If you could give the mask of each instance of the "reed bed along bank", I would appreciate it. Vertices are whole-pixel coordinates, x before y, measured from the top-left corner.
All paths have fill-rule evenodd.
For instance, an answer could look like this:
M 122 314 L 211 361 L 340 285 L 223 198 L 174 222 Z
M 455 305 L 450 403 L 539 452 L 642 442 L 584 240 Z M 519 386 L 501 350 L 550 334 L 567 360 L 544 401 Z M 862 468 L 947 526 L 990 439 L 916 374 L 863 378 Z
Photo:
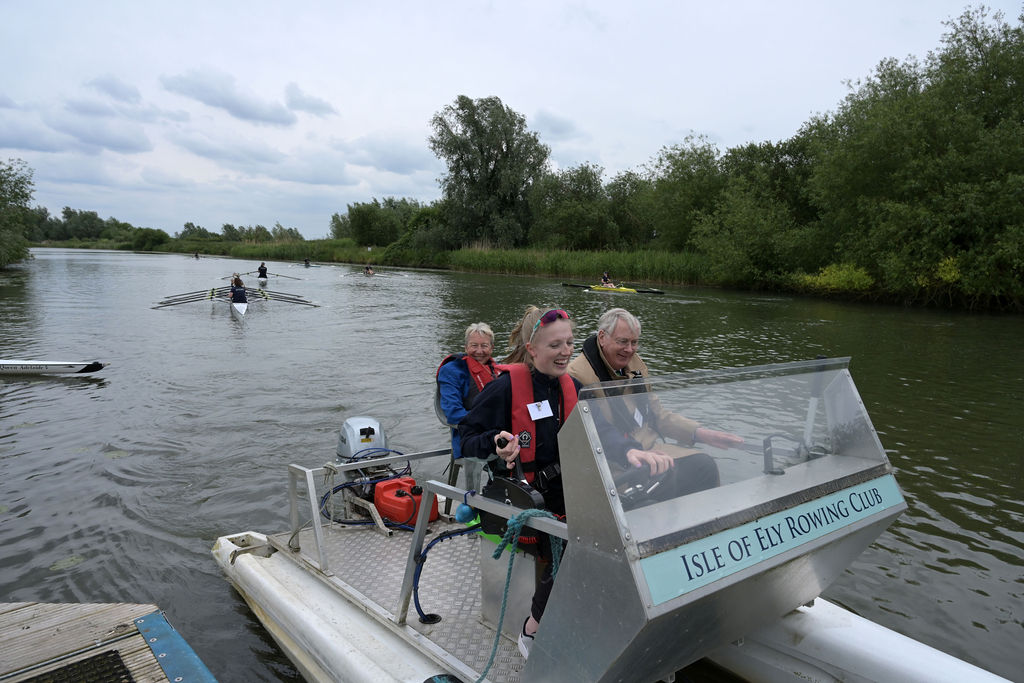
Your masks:
M 546 275 L 597 281 L 606 270 L 613 281 L 633 283 L 655 283 L 694 284 L 706 281 L 705 269 L 701 260 L 695 254 L 652 251 L 619 252 L 587 251 L 463 249 L 449 253 L 449 267 L 455 270 L 493 273 Z

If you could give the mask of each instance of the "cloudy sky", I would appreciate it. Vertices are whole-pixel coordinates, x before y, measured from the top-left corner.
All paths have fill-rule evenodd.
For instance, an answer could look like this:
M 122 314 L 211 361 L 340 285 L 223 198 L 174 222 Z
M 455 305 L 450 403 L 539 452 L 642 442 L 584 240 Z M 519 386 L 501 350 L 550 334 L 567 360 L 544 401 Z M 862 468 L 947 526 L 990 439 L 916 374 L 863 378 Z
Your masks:
M 704 135 L 723 150 L 743 143 L 787 140 L 814 114 L 833 111 L 848 92 L 846 82 L 867 77 L 882 58 L 923 57 L 939 47 L 945 21 L 959 16 L 970 4 L 964 0 L 770 0 L 675 1 L 441 0 L 354 2 L 174 1 L 0 0 L 0 159 L 21 158 L 34 169 L 35 201 L 57 215 L 66 206 L 175 234 L 188 220 L 218 233 L 223 224 L 296 227 L 307 239 L 326 237 L 332 212 L 344 213 L 348 203 L 392 196 L 433 201 L 445 168 L 427 146 L 430 118 L 460 95 L 498 98 L 523 116 L 550 149 L 557 169 L 589 162 L 604 166 L 607 177 L 649 163 L 663 146 L 681 143 L 688 134 Z M 1021 0 L 986 1 L 1014 24 L 1022 10 Z

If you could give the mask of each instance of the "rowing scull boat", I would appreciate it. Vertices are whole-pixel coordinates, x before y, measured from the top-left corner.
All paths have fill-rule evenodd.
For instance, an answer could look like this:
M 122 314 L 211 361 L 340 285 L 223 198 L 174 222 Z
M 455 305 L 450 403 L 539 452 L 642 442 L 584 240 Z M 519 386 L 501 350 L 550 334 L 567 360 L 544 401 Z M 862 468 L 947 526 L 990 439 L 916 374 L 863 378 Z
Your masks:
M 248 303 L 244 302 L 231 302 L 230 307 L 232 316 L 240 320 L 243 320 L 247 311 Z
M 97 361 L 83 362 L 44 361 L 22 360 L 0 360 L 0 374 L 48 374 L 89 373 L 99 371 L 108 364 Z

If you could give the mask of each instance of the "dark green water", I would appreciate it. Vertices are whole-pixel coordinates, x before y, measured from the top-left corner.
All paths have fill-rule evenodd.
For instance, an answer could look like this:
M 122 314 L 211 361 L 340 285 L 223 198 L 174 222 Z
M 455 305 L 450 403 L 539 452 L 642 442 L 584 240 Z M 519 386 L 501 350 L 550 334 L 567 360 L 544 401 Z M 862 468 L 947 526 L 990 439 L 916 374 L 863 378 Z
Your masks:
M 1021 470 L 1024 435 L 1024 318 L 873 307 L 790 298 L 671 288 L 664 296 L 600 294 L 561 286 L 557 280 L 407 271 L 367 279 L 350 267 L 301 268 L 269 262 L 270 271 L 304 279 L 271 279 L 270 289 L 299 294 L 324 305 L 320 308 L 254 303 L 244 324 L 231 319 L 225 307 L 206 302 L 153 310 L 149 307 L 167 295 L 222 285 L 221 276 L 255 269 L 258 263 L 112 252 L 35 250 L 35 260 L 0 273 L 0 357 L 111 362 L 96 376 L 0 380 L 0 601 L 124 601 L 157 603 L 221 681 L 293 680 L 298 677 L 212 562 L 209 550 L 217 536 L 245 530 L 276 531 L 286 528 L 285 467 L 291 461 L 314 467 L 333 458 L 340 423 L 354 415 L 370 415 L 380 419 L 394 448 L 412 451 L 447 445 L 431 406 L 435 365 L 448 352 L 459 348 L 465 324 L 483 319 L 504 338 L 527 304 L 556 304 L 576 316 L 581 339 L 607 307 L 623 304 L 644 322 L 641 352 L 654 373 L 762 364 L 827 356 L 852 356 L 850 369 L 911 507 L 824 595 L 875 621 L 1014 680 L 1024 671 L 1024 481 Z

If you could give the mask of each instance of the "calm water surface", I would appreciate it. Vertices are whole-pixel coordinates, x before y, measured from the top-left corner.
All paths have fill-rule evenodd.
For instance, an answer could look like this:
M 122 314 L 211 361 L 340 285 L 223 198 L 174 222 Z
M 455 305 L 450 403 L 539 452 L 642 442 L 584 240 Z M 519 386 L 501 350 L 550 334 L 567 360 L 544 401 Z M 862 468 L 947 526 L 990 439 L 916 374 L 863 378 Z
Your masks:
M 483 319 L 504 338 L 527 304 L 556 304 L 574 313 L 583 337 L 606 307 L 625 304 L 644 324 L 642 354 L 654 373 L 750 365 L 827 356 L 852 356 L 851 371 L 911 507 L 824 595 L 882 624 L 1017 681 L 1024 670 L 1024 483 L 1020 451 L 1024 438 L 1024 318 L 899 309 L 677 288 L 661 296 L 600 294 L 561 286 L 557 280 L 394 270 L 370 279 L 348 266 L 309 268 L 271 261 L 269 271 L 303 279 L 271 278 L 269 289 L 299 294 L 322 304 L 321 309 L 258 301 L 242 324 L 232 319 L 223 305 L 203 301 L 154 311 L 150 307 L 165 296 L 224 284 L 223 275 L 256 269 L 255 261 L 37 248 L 34 260 L 0 273 L 0 357 L 57 360 L 101 360 L 112 364 L 94 377 L 0 378 L 0 601 L 105 601 L 157 603 L 221 682 L 299 680 L 299 676 L 220 573 L 209 552 L 217 536 L 246 530 L 275 531 L 286 529 L 285 467 L 290 461 L 313 467 L 333 458 L 340 424 L 353 415 L 379 418 L 394 449 L 411 450 L 446 447 L 446 434 L 432 413 L 433 376 L 439 358 L 460 347 L 464 325 Z M 444 463 L 433 463 L 424 474 L 438 477 Z

